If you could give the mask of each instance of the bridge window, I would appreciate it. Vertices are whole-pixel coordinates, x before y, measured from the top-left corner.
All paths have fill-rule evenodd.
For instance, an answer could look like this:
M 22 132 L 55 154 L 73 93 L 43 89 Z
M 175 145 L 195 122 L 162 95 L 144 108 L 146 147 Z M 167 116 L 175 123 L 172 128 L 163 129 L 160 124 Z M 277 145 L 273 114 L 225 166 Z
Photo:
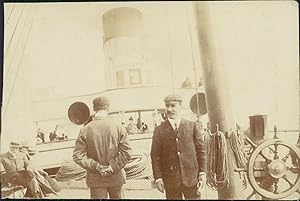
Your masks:
M 129 69 L 129 81 L 130 85 L 133 85 L 142 84 L 141 76 L 141 72 L 140 69 Z

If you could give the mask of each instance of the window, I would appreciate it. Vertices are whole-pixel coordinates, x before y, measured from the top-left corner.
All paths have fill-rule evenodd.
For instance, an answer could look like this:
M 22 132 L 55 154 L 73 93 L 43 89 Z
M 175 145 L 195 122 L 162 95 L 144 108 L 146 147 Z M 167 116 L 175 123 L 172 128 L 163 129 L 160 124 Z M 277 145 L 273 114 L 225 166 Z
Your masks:
M 131 85 L 142 84 L 141 76 L 141 72 L 140 69 L 129 69 L 129 84 Z

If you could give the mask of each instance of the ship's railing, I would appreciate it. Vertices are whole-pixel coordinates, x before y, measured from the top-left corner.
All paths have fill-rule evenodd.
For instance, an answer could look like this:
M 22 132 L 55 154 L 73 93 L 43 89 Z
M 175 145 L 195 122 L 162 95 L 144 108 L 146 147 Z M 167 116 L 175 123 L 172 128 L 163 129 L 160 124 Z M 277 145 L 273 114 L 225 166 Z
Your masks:
M 293 129 L 291 130 L 277 130 L 277 133 L 299 133 L 300 131 L 300 130 Z M 274 130 L 270 130 L 266 132 L 273 133 L 274 133 Z

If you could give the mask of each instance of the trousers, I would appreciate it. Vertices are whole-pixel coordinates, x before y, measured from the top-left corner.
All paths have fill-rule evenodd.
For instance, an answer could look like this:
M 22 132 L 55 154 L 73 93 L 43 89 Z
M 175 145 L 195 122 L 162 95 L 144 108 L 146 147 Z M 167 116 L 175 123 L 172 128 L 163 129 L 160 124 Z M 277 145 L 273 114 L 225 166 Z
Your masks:
M 197 187 L 196 185 L 191 187 L 186 187 L 181 184 L 179 187 L 175 188 L 165 189 L 166 193 L 166 198 L 169 199 L 183 199 L 183 195 L 185 199 L 196 199 L 198 198 L 197 191 Z
M 124 193 L 121 185 L 116 187 L 106 187 L 94 188 L 90 188 L 90 195 L 91 199 L 107 199 L 109 195 L 110 200 L 111 199 L 120 199 L 124 198 Z
M 21 185 L 28 189 L 27 190 L 25 196 L 27 196 L 33 198 L 41 198 L 41 190 L 40 190 L 38 182 L 35 177 L 33 173 L 29 171 L 20 171 L 16 173 L 8 180 L 10 180 L 9 182 L 16 185 Z

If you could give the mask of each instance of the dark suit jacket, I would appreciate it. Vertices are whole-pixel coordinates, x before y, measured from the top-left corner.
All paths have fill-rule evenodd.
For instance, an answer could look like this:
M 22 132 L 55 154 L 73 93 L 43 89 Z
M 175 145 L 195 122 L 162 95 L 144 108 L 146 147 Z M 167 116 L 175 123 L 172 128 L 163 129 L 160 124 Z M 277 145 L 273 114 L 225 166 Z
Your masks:
M 153 136 L 151 152 L 152 166 L 154 177 L 155 179 L 162 178 L 166 189 L 175 188 L 182 184 L 187 187 L 195 186 L 198 181 L 198 172 L 206 172 L 207 160 L 207 156 L 204 142 L 203 142 L 199 128 L 194 122 L 182 119 L 179 125 L 178 132 L 176 133 L 168 120 L 162 123 L 162 124 L 155 128 Z
M 128 143 L 127 134 L 126 129 L 120 125 L 118 125 L 112 120 L 108 117 L 97 117 L 81 129 L 77 140 L 75 146 L 73 153 L 73 160 L 82 167 L 87 170 L 87 185 L 92 188 L 103 187 L 113 187 L 120 186 L 125 183 L 125 172 L 123 169 L 128 162 L 130 158 L 130 153 L 131 149 Z M 96 171 L 96 167 L 98 163 L 101 165 L 111 165 L 113 172 L 112 176 L 103 177 Z
M 5 171 L 8 176 L 8 179 L 16 175 L 18 172 L 23 171 L 28 168 L 29 164 L 29 163 L 28 159 L 24 153 L 17 152 L 16 157 L 14 157 L 10 152 L 6 152 L 8 153 L 1 154 L 0 158 L 1 164 L 1 172 L 4 171 Z

